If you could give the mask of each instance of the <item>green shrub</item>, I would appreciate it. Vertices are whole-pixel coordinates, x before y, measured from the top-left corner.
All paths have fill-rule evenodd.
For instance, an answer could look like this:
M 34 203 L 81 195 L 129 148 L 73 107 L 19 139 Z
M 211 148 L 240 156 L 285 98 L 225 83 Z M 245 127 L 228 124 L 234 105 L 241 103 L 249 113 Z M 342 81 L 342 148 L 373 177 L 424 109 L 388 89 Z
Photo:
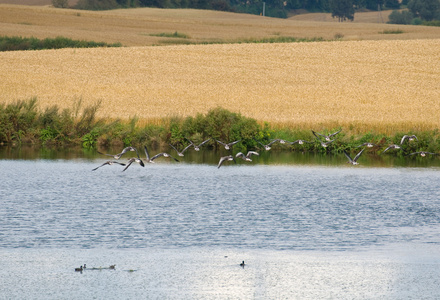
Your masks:
M 89 10 L 106 10 L 115 9 L 119 7 L 117 2 L 115 1 L 117 0 L 78 0 L 77 4 L 75 6 L 76 9 Z
M 79 40 L 73 40 L 69 38 L 59 36 L 55 38 L 47 38 L 43 40 L 38 39 L 34 37 L 27 38 L 15 36 L 11 37 L 4 36 L 0 36 L 0 51 L 32 50 L 54 49 L 69 48 L 85 48 L 108 47 L 119 47 L 123 46 L 119 43 L 109 44 L 103 42 L 99 42 Z
M 421 24 L 423 25 L 428 26 L 435 26 L 440 27 L 440 20 L 434 20 L 430 21 L 425 21 Z
M 411 24 L 412 21 L 414 16 L 413 15 L 410 11 L 406 10 L 400 12 L 396 10 L 394 10 L 389 16 L 389 21 L 386 23 L 393 24 L 402 24 L 406 25 Z
M 52 0 L 52 5 L 57 8 L 68 8 L 69 6 L 69 0 Z
M 411 25 L 421 25 L 423 24 L 423 20 L 417 17 L 418 18 L 414 18 L 411 22 Z

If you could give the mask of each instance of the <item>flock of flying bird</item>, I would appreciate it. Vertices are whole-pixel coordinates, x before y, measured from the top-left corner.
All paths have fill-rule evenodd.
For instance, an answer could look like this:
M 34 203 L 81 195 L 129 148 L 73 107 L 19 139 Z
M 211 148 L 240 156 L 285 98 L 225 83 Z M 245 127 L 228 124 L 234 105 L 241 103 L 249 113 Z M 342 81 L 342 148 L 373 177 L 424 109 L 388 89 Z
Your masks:
M 164 152 L 159 153 L 151 157 L 150 156 L 146 146 L 144 146 L 145 158 L 141 159 L 137 149 L 131 146 L 130 146 L 123 149 L 121 153 L 115 154 L 108 154 L 97 151 L 101 154 L 112 157 L 115 160 L 110 160 L 95 168 L 91 171 L 94 171 L 103 166 L 108 165 L 118 164 L 126 167 L 121 171 L 125 171 L 134 161 L 144 167 L 146 163 L 154 163 L 154 160 L 161 157 L 169 158 L 179 163 L 179 160 L 168 153 Z M 219 169 L 225 161 L 232 161 L 236 162 L 235 158 L 240 158 L 246 161 L 250 162 L 253 155 L 257 156 L 260 154 L 255 151 L 248 151 L 246 155 L 241 152 L 236 153 L 235 157 L 233 155 L 221 156 L 217 166 Z M 328 146 L 337 139 L 333 138 L 342 130 L 326 135 L 327 134 L 318 133 L 312 130 L 313 134 L 324 148 L 328 147 Z M 348 160 L 348 163 L 355 165 L 359 164 L 357 161 L 366 148 L 379 147 L 377 144 L 367 142 L 356 147 L 365 147 L 352 158 L 344 149 L 344 153 Z M 271 145 L 277 142 L 281 144 L 288 144 L 292 145 L 297 144 L 314 143 L 310 141 L 298 140 L 291 142 L 281 139 L 273 139 L 270 143 L 264 144 L 257 140 L 257 143 L 261 145 L 264 150 L 268 151 L 271 149 Z M 199 144 L 194 144 L 191 140 L 187 139 L 190 143 L 190 144 L 180 151 L 174 146 L 170 144 L 170 147 L 175 150 L 178 156 L 183 157 L 185 151 L 192 147 L 198 152 L 202 146 L 211 140 L 211 138 Z M 399 144 L 391 144 L 381 153 L 384 153 L 391 149 L 400 149 L 405 142 L 406 141 L 411 142 L 419 139 L 414 135 L 404 135 Z M 128 159 L 127 163 L 122 163 L 118 161 L 124 154 L 131 151 L 135 152 L 137 156 Z M 241 140 L 228 143 L 213 139 L 218 143 L 224 146 L 225 150 L 232 150 L 232 146 L 240 142 Z M 424 151 L 420 151 L 407 154 L 407 156 L 414 155 L 419 155 L 423 157 L 427 155 L 438 155 L 435 153 Z

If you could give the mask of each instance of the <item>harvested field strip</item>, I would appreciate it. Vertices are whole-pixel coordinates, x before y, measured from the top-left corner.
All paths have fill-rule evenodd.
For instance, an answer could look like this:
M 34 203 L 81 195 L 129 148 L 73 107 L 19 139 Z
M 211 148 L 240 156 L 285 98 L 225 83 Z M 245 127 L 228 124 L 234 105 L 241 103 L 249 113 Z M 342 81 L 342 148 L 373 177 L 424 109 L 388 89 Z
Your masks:
M 247 44 L 85 49 L 70 49 L 0 53 L 0 101 L 4 103 L 36 96 L 41 106 L 58 105 L 69 109 L 77 99 L 81 99 L 86 106 L 103 100 L 98 114 L 102 117 L 127 119 L 136 115 L 144 122 L 175 116 L 191 116 L 219 106 L 242 115 L 273 124 L 298 128 L 332 128 L 341 126 L 355 132 L 367 132 L 371 130 L 387 134 L 402 130 L 431 130 L 440 128 L 440 40 L 322 42 L 298 44 Z
M 34 37 L 42 39 L 49 37 L 63 36 L 76 40 L 90 40 L 109 43 L 120 43 L 125 46 L 139 46 L 156 45 L 166 43 L 178 43 L 182 41 L 176 38 L 152 36 L 165 32 L 176 32 L 183 33 L 190 37 L 184 41 L 195 43 L 206 43 L 232 41 L 236 42 L 247 39 L 257 40 L 284 37 L 305 38 L 309 39 L 320 38 L 330 40 L 336 37 L 347 40 L 431 39 L 440 37 L 440 28 L 429 26 L 414 26 L 406 25 L 404 34 L 394 35 L 386 35 L 379 33 L 385 30 L 394 30 L 401 29 L 403 25 L 342 22 L 321 22 L 299 21 L 292 19 L 281 19 L 242 14 L 206 10 L 184 9 L 161 9 L 149 8 L 125 9 L 106 11 L 88 11 L 69 9 L 0 4 L 0 35 Z M 355 19 L 360 15 L 356 14 Z

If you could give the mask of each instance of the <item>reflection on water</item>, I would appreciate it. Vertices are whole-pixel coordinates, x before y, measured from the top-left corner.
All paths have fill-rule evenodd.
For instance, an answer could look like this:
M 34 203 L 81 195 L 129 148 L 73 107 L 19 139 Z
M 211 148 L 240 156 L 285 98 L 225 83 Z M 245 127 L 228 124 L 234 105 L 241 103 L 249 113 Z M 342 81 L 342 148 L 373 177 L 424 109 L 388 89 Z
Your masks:
M 65 152 L 72 160 L 57 156 L 63 151 L 50 152 L 51 159 L 36 159 L 21 153 L 21 159 L 0 159 L 0 185 L 2 192 L 0 203 L 0 276 L 3 297 L 7 299 L 51 299 L 92 298 L 131 299 L 135 298 L 176 299 L 417 299 L 422 295 L 428 299 L 440 298 L 440 168 L 375 167 L 375 163 L 353 166 L 346 164 L 344 157 L 280 152 L 264 153 L 250 164 L 240 161 L 217 168 L 218 154 L 209 151 L 188 154 L 180 164 L 164 160 L 141 168 L 137 163 L 122 173 L 122 166 L 107 166 L 91 172 L 106 159 L 92 151 L 81 153 L 70 150 Z M 116 270 L 74 272 L 74 268 L 85 263 L 90 268 L 116 264 Z M 246 263 L 245 269 L 238 266 L 243 259 Z
M 346 164 L 347 160 L 343 153 L 336 154 L 324 153 L 301 152 L 297 149 L 293 150 L 286 149 L 282 150 L 258 151 L 260 155 L 252 157 L 252 163 L 242 161 L 241 159 L 237 159 L 237 164 L 249 164 L 253 165 L 257 164 L 274 165 L 309 165 L 332 166 L 340 166 Z M 100 154 L 95 149 L 86 149 L 79 147 L 48 148 L 25 145 L 20 147 L 0 146 L 0 159 L 15 159 L 24 160 L 47 159 L 51 160 L 62 159 L 88 159 L 92 160 L 101 158 L 103 162 L 111 158 Z M 362 166 L 369 167 L 440 167 L 440 156 L 434 156 L 428 155 L 427 157 L 411 156 L 406 157 L 391 153 L 381 154 L 364 152 L 358 161 Z M 220 157 L 231 153 L 224 150 L 217 151 L 203 149 L 198 152 L 190 149 L 186 152 L 184 157 L 178 157 L 174 150 L 167 148 L 162 149 L 150 149 L 150 156 L 163 151 L 167 152 L 179 159 L 182 162 L 200 164 L 212 164 L 217 165 Z M 113 154 L 120 153 L 121 148 L 113 148 L 106 151 Z M 140 152 L 141 158 L 145 156 L 143 150 Z M 127 157 L 134 156 L 129 153 Z M 120 159 L 126 161 L 126 157 Z

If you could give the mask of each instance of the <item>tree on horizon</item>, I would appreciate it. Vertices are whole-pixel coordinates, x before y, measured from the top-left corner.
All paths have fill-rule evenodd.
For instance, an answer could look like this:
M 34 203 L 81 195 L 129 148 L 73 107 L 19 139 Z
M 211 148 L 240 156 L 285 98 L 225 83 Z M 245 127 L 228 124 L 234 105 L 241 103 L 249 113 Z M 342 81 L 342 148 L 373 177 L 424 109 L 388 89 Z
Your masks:
M 348 19 L 348 20 L 353 21 L 354 19 L 354 14 L 355 12 L 353 4 L 353 0 L 330 0 L 330 5 L 331 13 L 333 18 L 337 17 L 339 20 L 339 22 L 342 22 Z

